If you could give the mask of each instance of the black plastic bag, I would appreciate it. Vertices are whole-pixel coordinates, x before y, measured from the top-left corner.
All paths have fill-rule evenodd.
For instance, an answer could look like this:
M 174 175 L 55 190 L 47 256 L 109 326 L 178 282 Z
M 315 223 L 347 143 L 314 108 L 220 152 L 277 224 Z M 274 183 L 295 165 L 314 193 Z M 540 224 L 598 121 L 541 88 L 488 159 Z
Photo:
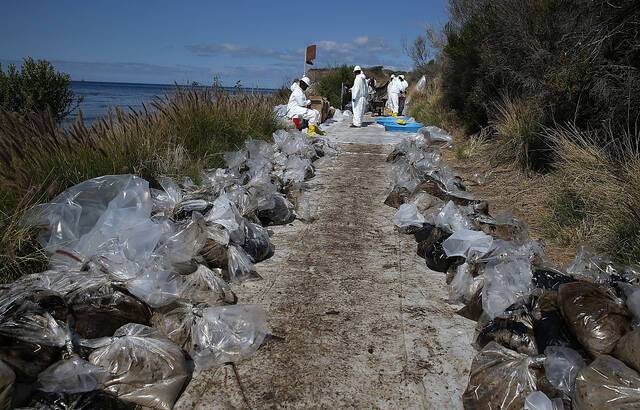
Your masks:
M 267 230 L 261 226 L 247 221 L 244 225 L 245 239 L 242 247 L 252 259 L 254 263 L 257 263 L 265 260 L 273 256 L 274 252 L 274 248 L 270 241 Z
M 257 215 L 260 221 L 263 226 L 276 225 L 284 225 L 293 222 L 295 219 L 295 211 L 293 206 L 283 195 L 274 195 L 273 197 L 275 204 L 274 208 L 258 210 Z
M 95 391 L 84 393 L 71 394 L 57 393 L 49 393 L 37 391 L 31 398 L 30 401 L 26 407 L 30 409 L 43 410 L 134 410 L 138 407 L 134 404 L 120 400 L 114 395 L 110 393 L 102 391 Z
M 539 291 L 538 294 L 532 297 L 532 306 L 531 313 L 533 320 L 533 326 L 536 343 L 540 352 L 544 352 L 545 349 L 550 346 L 557 346 L 568 347 L 577 350 L 581 350 L 581 346 L 569 329 L 565 323 L 557 304 L 557 291 Z
M 481 326 L 476 339 L 476 343 L 480 349 L 492 341 L 496 342 L 503 346 L 515 351 L 526 354 L 530 356 L 534 356 L 538 354 L 538 348 L 535 341 L 533 327 L 533 321 L 526 308 L 522 308 L 512 311 L 508 311 Z
M 537 269 L 533 272 L 533 276 L 532 281 L 535 287 L 542 289 L 553 290 L 558 290 L 561 285 L 567 283 L 571 283 L 577 280 L 557 270 L 549 268 L 544 268 L 542 269 Z

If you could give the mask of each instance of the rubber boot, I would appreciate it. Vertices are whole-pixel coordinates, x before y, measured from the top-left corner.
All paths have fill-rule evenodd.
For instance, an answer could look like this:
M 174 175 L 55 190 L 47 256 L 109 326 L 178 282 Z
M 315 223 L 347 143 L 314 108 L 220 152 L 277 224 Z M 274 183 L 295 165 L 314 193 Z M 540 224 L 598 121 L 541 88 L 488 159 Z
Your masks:
M 308 127 L 307 135 L 310 136 L 314 136 L 318 135 L 316 132 L 317 128 L 315 125 L 311 125 L 311 123 Z

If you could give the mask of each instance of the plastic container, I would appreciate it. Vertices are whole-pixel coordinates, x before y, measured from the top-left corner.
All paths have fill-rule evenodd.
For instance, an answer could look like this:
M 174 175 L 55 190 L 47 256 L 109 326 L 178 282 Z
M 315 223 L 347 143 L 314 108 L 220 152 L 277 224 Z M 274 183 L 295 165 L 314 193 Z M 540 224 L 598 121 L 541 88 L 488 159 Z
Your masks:
M 409 121 L 410 119 L 411 118 L 402 116 L 398 117 L 388 116 L 386 117 L 382 117 L 375 119 L 376 123 L 384 125 L 388 124 L 392 124 L 396 123 L 397 120 L 402 120 Z
M 388 123 L 384 123 L 385 131 L 394 132 L 416 133 L 419 129 L 423 127 L 423 124 L 416 122 L 411 122 L 406 124 Z

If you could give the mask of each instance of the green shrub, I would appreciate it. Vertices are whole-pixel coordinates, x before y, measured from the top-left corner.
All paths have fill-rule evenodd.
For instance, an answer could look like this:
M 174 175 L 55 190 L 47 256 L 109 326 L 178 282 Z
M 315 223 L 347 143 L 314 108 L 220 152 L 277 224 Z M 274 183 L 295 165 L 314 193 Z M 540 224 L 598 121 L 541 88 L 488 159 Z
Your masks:
M 70 78 L 68 74 L 57 73 L 52 65 L 44 60 L 35 61 L 31 58 L 26 58 L 19 72 L 14 65 L 9 65 L 6 74 L 0 65 L 0 109 L 25 115 L 31 113 L 50 111 L 55 121 L 60 121 L 69 114 L 75 108 L 74 95 L 70 87 Z
M 325 74 L 317 80 L 313 87 L 313 92 L 316 94 L 327 98 L 332 106 L 338 108 L 342 106 L 343 101 L 341 101 L 342 83 L 350 87 L 353 83 L 355 77 L 353 73 L 353 66 L 342 65 L 331 69 Z

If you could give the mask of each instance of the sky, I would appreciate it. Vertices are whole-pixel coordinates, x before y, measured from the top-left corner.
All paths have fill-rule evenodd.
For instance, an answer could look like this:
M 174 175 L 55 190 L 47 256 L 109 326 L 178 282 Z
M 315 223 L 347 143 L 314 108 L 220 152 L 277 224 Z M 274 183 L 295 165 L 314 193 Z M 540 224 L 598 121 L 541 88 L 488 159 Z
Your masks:
M 58 70 L 69 73 L 74 80 L 151 83 L 164 84 L 197 82 L 211 85 L 215 76 L 226 86 L 234 85 L 238 79 L 246 87 L 279 87 L 302 73 L 304 49 L 310 43 L 318 46 L 316 66 L 333 66 L 345 63 L 366 66 L 378 65 L 398 69 L 409 69 L 412 63 L 403 50 L 403 44 L 409 43 L 429 25 L 442 26 L 446 21 L 446 0 L 408 0 L 403 2 L 331 0 L 310 2 L 265 0 L 261 1 L 230 0 L 226 1 L 111 0 L 107 1 L 67 0 L 22 0 L 5 2 L 2 7 L 2 23 L 0 27 L 0 63 L 18 63 L 27 56 L 51 61 Z

